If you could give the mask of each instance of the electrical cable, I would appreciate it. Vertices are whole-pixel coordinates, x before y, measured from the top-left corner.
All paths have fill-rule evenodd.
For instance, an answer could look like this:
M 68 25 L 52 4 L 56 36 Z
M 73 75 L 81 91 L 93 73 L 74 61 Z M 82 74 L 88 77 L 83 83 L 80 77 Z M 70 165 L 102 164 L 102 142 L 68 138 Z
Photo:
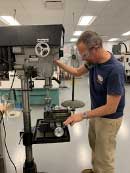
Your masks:
M 16 166 L 12 160 L 12 159 L 9 152 L 6 141 L 6 135 L 7 137 L 6 133 L 7 135 L 6 130 L 6 129 L 3 116 L 3 112 L 0 111 L 0 113 L 2 117 L 0 121 L 0 123 L 3 122 L 4 136 L 5 134 L 4 139 L 4 143 L 7 154 L 9 159 L 13 166 L 15 170 L 15 173 L 17 173 L 17 169 Z
M 3 116 L 1 114 L 0 125 L 1 125 L 3 118 Z
M 3 116 L 3 112 L 1 110 L 0 113 L 1 114 L 0 125 L 2 123 L 3 124 L 4 134 L 5 135 L 4 138 L 4 143 L 7 154 L 9 159 L 13 166 L 15 170 L 15 173 L 17 173 L 17 169 L 16 166 L 12 160 L 12 159 L 9 152 L 6 141 L 6 129 Z M 11 91 L 13 87 L 14 82 L 16 74 L 16 70 L 15 70 L 13 78 L 10 89 L 8 95 L 7 102 L 8 104 L 8 101 L 10 98 Z

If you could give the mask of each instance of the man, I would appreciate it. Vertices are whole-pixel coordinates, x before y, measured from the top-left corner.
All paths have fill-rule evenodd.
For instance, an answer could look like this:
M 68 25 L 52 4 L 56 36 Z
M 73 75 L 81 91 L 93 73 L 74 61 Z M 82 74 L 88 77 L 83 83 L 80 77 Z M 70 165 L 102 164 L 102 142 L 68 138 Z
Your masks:
M 89 72 L 90 87 L 91 105 L 91 110 L 74 114 L 69 117 L 64 123 L 66 125 L 70 124 L 72 125 L 77 122 L 81 121 L 85 119 L 89 119 L 89 140 L 90 146 L 92 150 L 92 163 L 93 169 L 87 169 L 82 171 L 82 173 L 115 173 L 115 157 L 116 139 L 117 133 L 120 127 L 122 121 L 123 111 L 125 103 L 124 74 L 124 68 L 112 54 L 104 49 L 102 45 L 102 40 L 98 34 L 94 32 L 90 31 L 85 31 L 80 37 L 77 42 L 77 48 L 83 60 L 87 62 L 79 68 L 73 68 L 62 63 L 58 60 L 54 61 L 59 67 L 72 74 L 76 76 L 80 76 L 88 72 Z M 88 63 L 92 63 L 94 65 L 89 66 Z

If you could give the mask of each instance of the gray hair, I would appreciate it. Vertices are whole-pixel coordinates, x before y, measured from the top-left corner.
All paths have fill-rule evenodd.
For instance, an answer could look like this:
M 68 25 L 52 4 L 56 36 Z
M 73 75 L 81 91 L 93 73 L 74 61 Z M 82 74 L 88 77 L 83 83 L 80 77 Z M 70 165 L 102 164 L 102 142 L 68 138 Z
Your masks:
M 82 42 L 83 43 L 89 48 L 97 47 L 102 48 L 102 39 L 96 32 L 90 31 L 86 31 L 82 33 L 78 40 L 76 44 L 78 45 L 78 44 Z

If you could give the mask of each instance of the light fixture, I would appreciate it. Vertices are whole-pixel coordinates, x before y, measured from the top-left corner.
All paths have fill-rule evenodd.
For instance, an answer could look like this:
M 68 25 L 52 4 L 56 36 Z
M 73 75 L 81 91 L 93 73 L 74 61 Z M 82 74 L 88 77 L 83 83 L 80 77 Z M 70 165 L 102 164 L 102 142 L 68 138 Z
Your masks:
M 126 36 L 130 35 L 130 31 L 127 32 L 122 34 L 122 36 Z
M 112 38 L 107 41 L 112 41 L 110 42 L 114 41 L 118 41 L 120 39 L 118 38 Z
M 72 38 L 71 37 L 70 42 L 75 42 L 79 39 L 77 38 Z
M 92 23 L 96 18 L 96 16 L 81 16 L 79 20 L 78 25 L 84 26 L 87 25 L 91 25 Z
M 80 36 L 81 35 L 83 31 L 76 31 L 72 34 L 75 36 Z
M 110 1 L 112 0 L 89 0 L 87 1 L 92 1 L 101 2 L 105 2 Z
M 11 25 L 20 25 L 20 23 L 12 16 L 0 16 L 0 20 L 6 24 Z

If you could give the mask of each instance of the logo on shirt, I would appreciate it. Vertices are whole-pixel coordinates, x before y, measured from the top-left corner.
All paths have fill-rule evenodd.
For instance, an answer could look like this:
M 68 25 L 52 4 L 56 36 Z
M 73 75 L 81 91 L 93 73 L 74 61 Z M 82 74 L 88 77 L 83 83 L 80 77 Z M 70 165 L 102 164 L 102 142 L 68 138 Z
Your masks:
M 103 83 L 103 77 L 101 75 L 97 75 L 97 81 L 100 85 L 101 84 Z

